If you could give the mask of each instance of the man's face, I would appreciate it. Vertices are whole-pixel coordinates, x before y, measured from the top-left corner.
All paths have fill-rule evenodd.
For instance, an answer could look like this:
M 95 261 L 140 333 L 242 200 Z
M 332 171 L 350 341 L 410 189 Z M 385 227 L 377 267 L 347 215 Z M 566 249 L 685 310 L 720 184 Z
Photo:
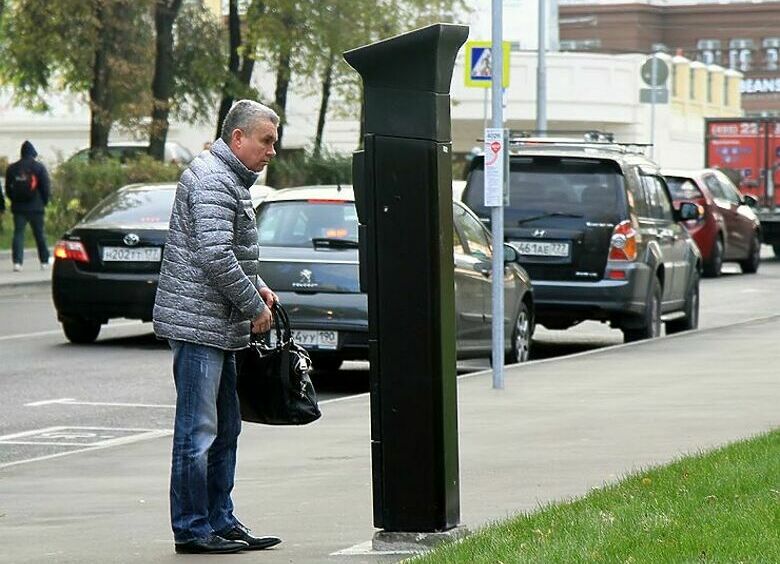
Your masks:
M 257 172 L 261 172 L 276 154 L 274 144 L 278 140 L 277 125 L 267 120 L 260 120 L 254 128 L 246 132 L 239 129 L 234 130 L 231 137 L 231 149 L 240 161 L 250 170 Z

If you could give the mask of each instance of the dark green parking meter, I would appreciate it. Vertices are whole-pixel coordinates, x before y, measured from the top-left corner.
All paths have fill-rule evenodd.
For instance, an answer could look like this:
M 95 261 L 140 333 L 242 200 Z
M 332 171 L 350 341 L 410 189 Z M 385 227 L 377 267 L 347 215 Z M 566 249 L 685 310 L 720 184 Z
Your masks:
M 457 526 L 460 518 L 457 419 L 451 151 L 450 85 L 456 53 L 468 36 L 467 26 L 437 24 L 344 53 L 346 61 L 362 75 L 365 97 L 365 149 L 354 154 L 353 179 L 360 230 L 361 287 L 368 295 L 374 525 L 386 532 L 443 532 Z

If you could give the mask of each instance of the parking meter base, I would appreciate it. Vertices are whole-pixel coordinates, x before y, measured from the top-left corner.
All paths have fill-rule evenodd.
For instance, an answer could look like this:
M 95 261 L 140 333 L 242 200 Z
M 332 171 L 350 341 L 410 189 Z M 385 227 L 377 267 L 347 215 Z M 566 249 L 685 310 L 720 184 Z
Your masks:
M 446 531 L 434 532 L 397 532 L 379 531 L 375 533 L 372 542 L 372 549 L 376 552 L 409 553 L 418 553 L 425 552 L 443 544 L 459 541 L 469 535 L 470 531 L 465 526 L 459 526 Z

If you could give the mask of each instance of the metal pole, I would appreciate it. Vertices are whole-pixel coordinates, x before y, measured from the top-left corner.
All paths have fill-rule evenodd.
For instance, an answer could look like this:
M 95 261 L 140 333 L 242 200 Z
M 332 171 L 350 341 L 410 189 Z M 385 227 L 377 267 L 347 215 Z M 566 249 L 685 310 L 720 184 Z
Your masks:
M 486 88 L 482 90 L 484 94 L 483 101 L 483 129 L 486 129 L 488 126 L 488 89 Z
M 547 44 L 546 31 L 546 4 L 545 0 L 538 0 L 538 47 L 537 76 L 537 98 L 536 129 L 541 132 L 547 129 L 546 90 L 546 48 Z
M 650 126 L 651 130 L 650 135 L 650 156 L 652 160 L 654 157 L 655 133 L 655 105 L 657 74 L 657 62 L 658 60 L 655 53 L 652 53 L 651 66 L 651 122 Z
M 504 385 L 503 371 L 504 355 L 504 251 L 503 247 L 504 217 L 503 198 L 500 206 L 491 207 L 491 224 L 493 240 L 492 283 L 492 352 L 493 374 L 493 389 L 502 389 Z M 502 85 L 503 87 L 502 0 L 492 0 L 492 82 L 491 86 L 492 110 L 492 128 L 504 128 Z M 502 145 L 505 159 L 509 158 L 505 141 Z

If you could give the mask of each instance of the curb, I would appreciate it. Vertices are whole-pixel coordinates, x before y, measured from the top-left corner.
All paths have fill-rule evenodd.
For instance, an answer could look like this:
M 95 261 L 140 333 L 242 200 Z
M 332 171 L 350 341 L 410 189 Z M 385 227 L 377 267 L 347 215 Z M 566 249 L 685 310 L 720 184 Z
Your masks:
M 38 286 L 42 287 L 51 285 L 51 279 L 44 280 L 38 280 L 16 281 L 0 281 L 0 289 L 15 288 L 19 287 L 34 286 Z

